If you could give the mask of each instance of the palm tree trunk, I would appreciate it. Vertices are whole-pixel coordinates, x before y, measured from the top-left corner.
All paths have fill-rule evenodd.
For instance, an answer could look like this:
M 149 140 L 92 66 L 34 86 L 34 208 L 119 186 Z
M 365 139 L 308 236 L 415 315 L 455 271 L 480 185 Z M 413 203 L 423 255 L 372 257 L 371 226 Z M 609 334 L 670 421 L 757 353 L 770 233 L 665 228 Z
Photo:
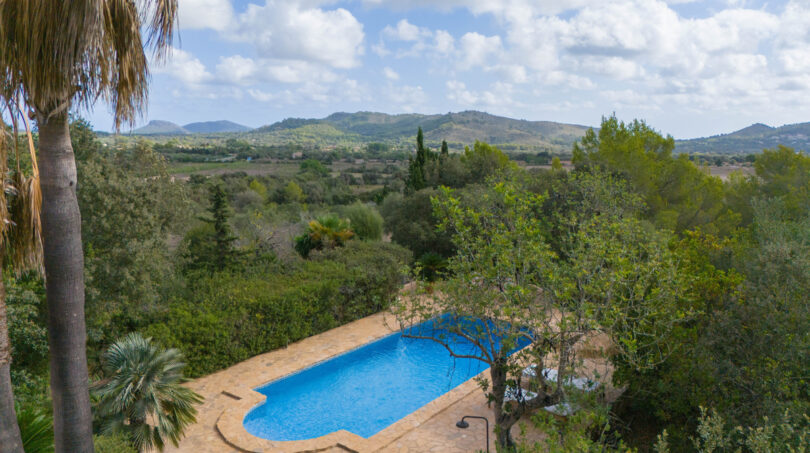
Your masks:
M 40 146 L 39 164 L 42 199 L 41 213 L 46 290 L 49 317 L 48 322 L 50 351 L 51 387 L 54 411 L 54 428 L 56 453 L 93 453 L 92 422 L 89 393 L 89 383 L 86 354 L 86 339 L 84 301 L 83 253 L 81 239 L 81 220 L 76 193 L 77 173 L 69 132 L 68 114 L 64 112 L 47 119 L 42 113 L 38 115 Z
M 10 374 L 11 353 L 8 332 L 8 327 L 5 297 L 5 288 L 0 275 L 0 446 L 3 453 L 23 453 L 21 435 L 16 417 Z

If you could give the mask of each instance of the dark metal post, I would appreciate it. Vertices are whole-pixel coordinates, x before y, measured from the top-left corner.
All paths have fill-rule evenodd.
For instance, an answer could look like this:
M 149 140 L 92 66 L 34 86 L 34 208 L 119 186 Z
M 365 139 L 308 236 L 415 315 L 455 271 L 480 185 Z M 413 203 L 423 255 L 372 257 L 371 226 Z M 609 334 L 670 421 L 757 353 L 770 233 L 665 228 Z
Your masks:
M 490 452 L 489 447 L 489 429 L 488 420 L 486 417 L 478 416 L 471 416 L 467 415 L 462 417 L 460 421 L 456 423 L 457 428 L 465 429 L 469 427 L 469 424 L 464 420 L 468 418 L 480 419 L 485 421 L 486 435 L 486 452 L 488 453 Z

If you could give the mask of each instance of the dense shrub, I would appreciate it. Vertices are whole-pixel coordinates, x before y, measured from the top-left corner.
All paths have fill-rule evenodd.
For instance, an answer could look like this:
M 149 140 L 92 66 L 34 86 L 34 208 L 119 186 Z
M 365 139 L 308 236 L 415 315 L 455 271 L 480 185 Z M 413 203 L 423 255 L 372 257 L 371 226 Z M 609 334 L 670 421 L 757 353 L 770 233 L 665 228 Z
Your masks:
M 376 209 L 371 206 L 359 203 L 355 203 L 343 209 L 341 215 L 349 219 L 351 228 L 360 240 L 380 240 L 382 235 L 383 225 L 383 218 Z
M 434 216 L 431 197 L 436 196 L 438 191 L 431 189 L 424 189 L 404 197 L 398 194 L 389 195 L 385 200 L 381 209 L 385 224 L 385 230 L 390 233 L 392 241 L 411 250 L 416 258 L 430 252 L 446 257 L 451 256 L 455 251 L 449 234 L 438 231 L 436 227 L 440 220 Z
M 96 453 L 137 453 L 137 451 L 130 443 L 124 434 L 108 434 L 106 435 L 98 435 L 94 436 L 94 445 Z
M 314 258 L 291 268 L 271 269 L 244 275 L 220 273 L 198 281 L 187 297 L 174 299 L 162 319 L 148 328 L 145 334 L 165 345 L 182 349 L 188 360 L 188 375 L 197 376 L 215 371 L 258 354 L 266 352 L 384 309 L 392 299 L 402 281 L 400 270 L 408 260 L 408 252 L 391 243 L 348 243 L 343 249 L 312 254 Z

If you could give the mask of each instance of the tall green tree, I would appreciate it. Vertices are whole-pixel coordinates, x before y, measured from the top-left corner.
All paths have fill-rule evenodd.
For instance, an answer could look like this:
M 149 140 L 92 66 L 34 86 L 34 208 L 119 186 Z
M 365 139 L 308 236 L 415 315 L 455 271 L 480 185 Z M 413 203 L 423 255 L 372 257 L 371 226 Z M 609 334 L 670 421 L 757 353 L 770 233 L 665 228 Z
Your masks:
M 574 145 L 572 160 L 577 170 L 596 168 L 622 176 L 630 183 L 630 188 L 641 196 L 647 206 L 647 216 L 659 227 L 679 232 L 699 227 L 712 233 L 729 234 L 739 222 L 739 215 L 729 211 L 724 203 L 724 189 L 721 179 L 709 175 L 707 170 L 696 167 L 685 155 L 673 157 L 674 139 L 670 136 L 665 137 L 642 121 L 636 120 L 630 123 L 625 123 L 612 116 L 603 119 L 598 132 L 590 128 L 582 139 Z
M 544 241 L 544 224 L 538 217 L 544 196 L 529 193 L 513 184 L 497 184 L 495 189 L 482 195 L 479 206 L 464 205 L 448 190 L 435 203 L 439 218 L 443 218 L 442 228 L 451 232 L 457 252 L 449 261 L 449 278 L 437 287 L 439 296 L 429 297 L 424 293 L 401 299 L 395 311 L 406 336 L 432 340 L 444 345 L 452 355 L 482 361 L 490 366 L 490 380 L 481 383 L 493 409 L 499 451 L 512 451 L 514 445 L 509 430 L 524 414 L 565 401 L 567 392 L 574 392 L 567 384 L 579 366 L 578 346 L 583 340 L 602 334 L 610 338 L 617 353 L 628 366 L 643 368 L 662 359 L 666 346 L 660 342 L 667 330 L 678 321 L 679 284 L 673 259 L 666 245 L 666 238 L 650 231 L 634 218 L 608 213 L 582 218 L 563 260 Z M 530 385 L 537 390 L 534 394 L 515 391 L 520 387 L 526 360 L 535 363 L 538 369 L 557 368 L 559 378 L 551 379 L 537 372 Z M 523 346 L 521 352 L 509 355 L 513 350 Z M 515 398 L 506 398 L 509 387 Z M 431 318 L 434 324 L 420 324 Z M 466 339 L 467 343 L 458 343 L 458 337 Z
M 233 234 L 230 224 L 231 211 L 225 190 L 221 183 L 216 183 L 209 186 L 209 206 L 207 210 L 211 217 L 200 217 L 205 224 L 201 227 L 190 231 L 186 236 L 187 260 L 187 270 L 203 270 L 209 272 L 218 272 L 233 268 L 238 265 L 243 254 L 236 246 L 237 237 Z
M 82 239 L 85 257 L 85 291 L 89 337 L 91 354 L 100 353 L 98 346 L 105 346 L 116 339 L 120 331 L 130 331 L 142 328 L 145 320 L 159 308 L 162 291 L 172 279 L 172 263 L 167 238 L 172 234 L 178 234 L 190 218 L 186 185 L 173 182 L 163 158 L 152 150 L 151 144 L 141 141 L 113 150 L 101 148 L 92 130 L 85 121 L 77 120 L 71 126 L 71 138 L 77 154 L 79 191 L 78 200 L 82 215 Z
M 49 306 L 49 332 L 51 359 L 51 389 L 53 397 L 56 452 L 84 453 L 93 451 L 92 424 L 88 386 L 84 305 L 83 261 L 80 214 L 76 194 L 76 168 L 70 139 L 68 113 L 72 107 L 92 105 L 100 96 L 112 105 L 116 126 L 126 121 L 132 121 L 145 104 L 148 86 L 148 65 L 144 45 L 153 48 L 158 57 L 164 56 L 172 42 L 177 6 L 176 0 L 151 0 L 137 6 L 135 2 L 120 0 L 54 2 L 47 0 L 21 0 L 0 3 L 0 62 L 3 74 L 3 95 L 6 100 L 15 100 L 21 96 L 37 123 L 39 134 L 39 154 L 42 195 L 42 229 L 47 298 Z
M 106 377 L 93 389 L 99 398 L 97 412 L 102 421 L 102 432 L 107 433 L 125 432 L 136 448 L 142 452 L 155 448 L 162 451 L 168 441 L 177 447 L 186 427 L 195 422 L 197 411 L 194 406 L 202 402 L 203 398 L 192 390 L 181 385 L 186 380 L 183 375 L 184 361 L 182 354 L 177 349 L 162 349 L 137 333 L 132 333 L 110 346 L 103 356 L 103 369 Z
M 409 158 L 408 178 L 406 182 L 406 189 L 410 192 L 414 192 L 422 189 L 426 187 L 427 180 L 425 172 L 427 163 L 436 159 L 437 154 L 424 146 L 424 140 L 422 128 L 419 126 L 417 136 L 417 144 L 416 155 Z

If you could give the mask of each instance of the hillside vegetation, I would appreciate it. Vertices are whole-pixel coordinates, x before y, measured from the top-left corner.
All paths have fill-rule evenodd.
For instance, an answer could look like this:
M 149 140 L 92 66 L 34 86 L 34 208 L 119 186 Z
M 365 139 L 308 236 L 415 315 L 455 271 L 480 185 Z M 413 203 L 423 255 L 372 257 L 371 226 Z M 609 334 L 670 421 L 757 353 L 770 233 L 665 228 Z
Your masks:
M 677 152 L 687 153 L 738 154 L 750 154 L 760 152 L 764 149 L 770 149 L 782 145 L 791 147 L 800 150 L 810 150 L 810 122 L 774 127 L 759 123 L 755 124 L 734 132 L 710 137 L 687 140 L 681 140 L 676 143 Z

